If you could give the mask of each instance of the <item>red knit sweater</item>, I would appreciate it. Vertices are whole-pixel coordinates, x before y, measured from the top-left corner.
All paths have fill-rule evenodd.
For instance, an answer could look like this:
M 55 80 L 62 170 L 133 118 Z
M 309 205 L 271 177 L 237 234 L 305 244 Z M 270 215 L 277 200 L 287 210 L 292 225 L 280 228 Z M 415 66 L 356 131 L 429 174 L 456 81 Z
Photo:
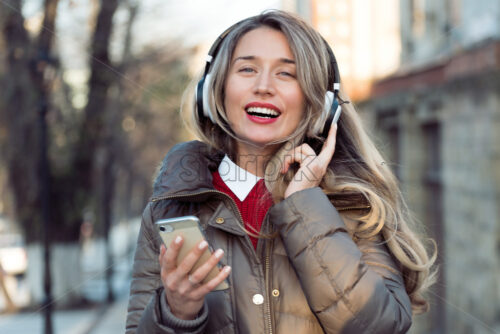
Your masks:
M 238 197 L 234 194 L 222 179 L 217 171 L 212 173 L 213 179 L 213 184 L 216 190 L 218 190 L 227 194 L 234 200 L 241 214 L 246 229 L 255 233 L 260 232 L 262 222 L 267 212 L 273 203 L 271 196 L 264 183 L 263 179 L 259 180 L 247 196 L 244 201 L 240 201 Z M 249 236 L 256 250 L 258 239 L 250 235 Z

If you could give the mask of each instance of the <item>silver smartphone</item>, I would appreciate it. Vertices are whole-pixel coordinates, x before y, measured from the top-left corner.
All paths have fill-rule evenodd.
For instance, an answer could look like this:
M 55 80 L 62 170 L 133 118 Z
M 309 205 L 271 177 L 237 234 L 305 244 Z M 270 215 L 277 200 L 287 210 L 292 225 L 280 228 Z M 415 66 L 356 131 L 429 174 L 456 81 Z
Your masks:
M 177 265 L 180 264 L 185 257 L 200 241 L 204 239 L 201 226 L 198 217 L 194 216 L 181 216 L 183 217 L 178 217 L 160 220 L 155 223 L 161 238 L 167 248 L 178 235 L 182 236 L 184 241 L 177 258 Z M 209 246 L 192 268 L 191 272 L 193 272 L 203 264 L 210 258 L 212 251 Z M 211 280 L 221 271 L 218 263 L 210 272 L 201 283 L 203 284 Z M 228 283 L 225 280 L 213 290 L 223 290 L 229 287 Z

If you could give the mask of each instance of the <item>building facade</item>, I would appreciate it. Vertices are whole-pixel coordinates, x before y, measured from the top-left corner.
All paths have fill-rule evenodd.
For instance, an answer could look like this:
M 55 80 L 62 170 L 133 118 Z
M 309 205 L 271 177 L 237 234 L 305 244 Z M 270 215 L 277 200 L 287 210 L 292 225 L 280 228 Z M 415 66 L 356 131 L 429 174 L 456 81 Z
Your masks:
M 398 0 L 284 0 L 282 8 L 296 13 L 311 23 L 321 34 L 330 45 L 335 54 L 342 80 L 343 88 L 353 100 L 363 99 L 370 95 L 370 90 L 373 80 L 384 77 L 398 69 L 400 48 Z
M 411 333 L 500 333 L 500 2 L 484 1 L 451 0 L 434 2 L 422 0 L 401 0 L 401 66 L 397 72 L 375 83 L 370 97 L 357 106 L 380 142 L 402 185 L 410 206 L 427 231 L 437 242 L 439 271 L 438 281 L 430 292 L 431 312 L 416 319 Z

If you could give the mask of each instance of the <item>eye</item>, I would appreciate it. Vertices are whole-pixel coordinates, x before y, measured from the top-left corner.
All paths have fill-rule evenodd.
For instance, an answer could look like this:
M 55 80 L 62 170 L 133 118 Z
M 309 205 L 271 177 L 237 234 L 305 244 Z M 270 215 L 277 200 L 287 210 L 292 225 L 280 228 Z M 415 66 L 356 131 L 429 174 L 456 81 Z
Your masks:
M 282 71 L 278 73 L 279 75 L 286 76 L 294 78 L 297 76 L 293 73 L 285 71 Z
M 249 73 L 254 72 L 253 68 L 247 67 L 242 67 L 244 68 L 240 68 L 238 71 L 238 72 Z

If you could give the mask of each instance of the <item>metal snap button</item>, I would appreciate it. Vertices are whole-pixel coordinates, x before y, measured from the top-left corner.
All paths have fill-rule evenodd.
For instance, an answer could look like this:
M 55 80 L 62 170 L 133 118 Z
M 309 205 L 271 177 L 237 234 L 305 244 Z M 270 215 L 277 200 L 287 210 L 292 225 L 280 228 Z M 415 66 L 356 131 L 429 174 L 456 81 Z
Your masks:
M 220 217 L 217 217 L 215 221 L 216 221 L 217 224 L 223 224 L 224 222 L 224 218 Z
M 272 294 L 274 297 L 278 297 L 280 293 L 278 289 L 274 289 L 272 292 Z
M 264 300 L 264 297 L 260 294 L 255 294 L 252 299 L 252 300 L 255 305 L 259 305 L 263 304 Z

